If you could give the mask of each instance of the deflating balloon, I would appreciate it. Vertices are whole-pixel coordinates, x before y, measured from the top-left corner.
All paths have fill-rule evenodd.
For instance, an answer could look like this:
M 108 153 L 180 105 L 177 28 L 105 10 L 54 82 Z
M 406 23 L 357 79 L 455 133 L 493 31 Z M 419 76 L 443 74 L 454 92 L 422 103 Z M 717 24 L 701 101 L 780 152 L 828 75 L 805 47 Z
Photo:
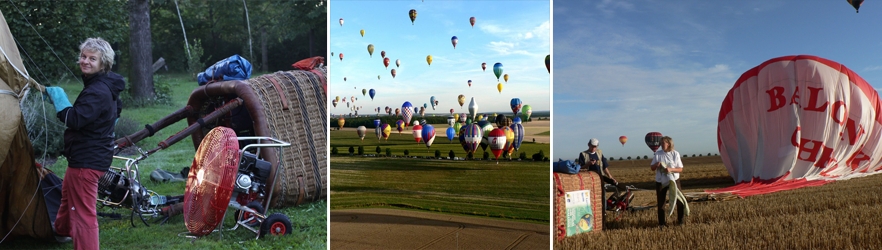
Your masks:
M 412 128 L 412 132 L 415 140 L 418 144 L 421 141 L 422 137 L 422 126 L 418 124 L 414 124 Z
M 545 65 L 547 69 L 548 73 L 550 73 L 550 55 L 547 55 L 545 59 Z
M 457 36 L 453 36 L 451 39 L 451 42 L 455 50 L 457 43 L 458 45 L 458 40 Z
M 433 59 L 431 55 L 428 55 L 426 58 L 426 60 L 429 66 L 430 65 L 431 65 Z
M 472 97 L 470 101 L 469 106 L 468 108 L 470 117 L 475 118 L 478 111 L 478 105 L 475 101 L 474 97 Z
M 497 160 L 498 160 L 504 148 L 506 141 L 506 137 L 504 131 L 501 129 L 498 128 L 491 130 L 488 136 L 488 143 L 490 147 L 492 152 Z
M 645 142 L 648 147 L 654 152 L 657 151 L 660 146 L 662 135 L 660 132 L 650 132 L 646 134 L 645 138 Z
M 374 46 L 373 44 L 369 44 L 367 47 L 367 49 L 371 57 L 372 57 L 372 54 L 374 50 Z
M 374 99 L 376 93 L 375 89 L 370 89 L 369 91 L 369 95 L 372 100 Z
M 423 127 L 421 133 L 423 141 L 424 141 L 427 148 L 430 148 L 435 138 L 435 130 L 433 126 L 429 124 L 425 124 L 427 125 L 423 125 Z
M 407 102 L 404 102 L 401 108 L 402 112 L 403 119 L 405 123 L 410 123 L 413 113 L 413 106 L 410 102 L 406 101 Z
M 366 127 L 364 126 L 358 126 L 356 130 L 357 134 L 362 141 L 363 141 L 366 134 Z
M 627 136 L 623 136 L 625 135 L 621 136 L 620 135 L 619 140 L 622 145 L 623 146 L 624 146 L 628 139 Z
M 470 17 L 469 21 L 473 29 L 476 19 L 475 17 Z
M 414 23 L 415 19 L 417 16 L 417 11 L 415 9 L 411 9 L 409 12 L 409 16 L 411 21 L 412 21 L 412 26 Z
M 456 134 L 456 131 L 454 127 L 448 127 L 447 131 L 446 129 L 446 134 L 449 141 L 452 142 Z
M 503 74 L 503 66 L 500 62 L 496 62 L 493 67 L 493 71 L 498 81 Z

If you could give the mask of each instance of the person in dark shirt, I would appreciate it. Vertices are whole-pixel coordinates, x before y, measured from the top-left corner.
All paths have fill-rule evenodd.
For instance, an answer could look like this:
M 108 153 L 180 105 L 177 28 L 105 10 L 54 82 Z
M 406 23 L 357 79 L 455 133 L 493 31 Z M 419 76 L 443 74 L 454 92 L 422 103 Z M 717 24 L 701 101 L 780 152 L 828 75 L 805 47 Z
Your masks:
M 589 139 L 589 141 L 587 150 L 580 152 L 578 163 L 580 164 L 583 169 L 587 169 L 589 171 L 593 171 L 599 174 L 602 180 L 606 183 L 614 185 L 618 185 L 618 182 L 613 177 L 608 169 L 609 165 L 606 158 L 602 154 L 602 150 L 598 149 L 599 144 L 599 140 L 595 138 Z

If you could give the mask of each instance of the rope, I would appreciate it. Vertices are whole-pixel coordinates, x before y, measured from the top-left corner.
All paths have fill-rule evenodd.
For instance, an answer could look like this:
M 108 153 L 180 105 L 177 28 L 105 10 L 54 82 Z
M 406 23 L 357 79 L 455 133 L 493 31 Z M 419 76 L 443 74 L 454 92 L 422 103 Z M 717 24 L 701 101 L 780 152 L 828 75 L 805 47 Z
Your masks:
M 63 66 L 64 65 L 63 60 L 60 59 L 60 58 L 52 47 L 42 36 L 27 19 L 23 13 L 17 8 L 16 4 L 11 1 L 13 0 L 8 0 L 9 2 L 16 10 L 22 17 L 24 21 L 28 24 L 47 46 L 50 50 L 55 56 L 58 60 L 60 63 L 61 61 Z M 76 75 L 69 69 L 70 68 L 66 66 L 64 67 L 76 80 Z

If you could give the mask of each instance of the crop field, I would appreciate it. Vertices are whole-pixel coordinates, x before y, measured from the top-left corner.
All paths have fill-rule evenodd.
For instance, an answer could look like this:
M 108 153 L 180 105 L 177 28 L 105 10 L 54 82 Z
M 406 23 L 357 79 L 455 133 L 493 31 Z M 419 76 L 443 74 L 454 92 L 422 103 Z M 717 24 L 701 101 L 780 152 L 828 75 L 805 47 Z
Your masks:
M 668 227 L 659 228 L 656 208 L 624 213 L 618 221 L 613 213 L 607 212 L 607 226 L 603 231 L 570 237 L 554 243 L 554 249 L 877 249 L 882 242 L 882 186 L 882 174 L 867 177 L 835 182 L 824 185 L 743 198 L 725 199 L 721 201 L 694 201 L 689 203 L 691 213 L 684 226 L 676 226 L 676 215 L 668 217 Z M 734 185 L 719 156 L 683 158 L 685 168 L 680 180 L 685 194 Z M 620 183 L 650 190 L 636 192 L 634 206 L 655 205 L 654 174 L 649 168 L 649 160 L 610 161 L 610 170 Z

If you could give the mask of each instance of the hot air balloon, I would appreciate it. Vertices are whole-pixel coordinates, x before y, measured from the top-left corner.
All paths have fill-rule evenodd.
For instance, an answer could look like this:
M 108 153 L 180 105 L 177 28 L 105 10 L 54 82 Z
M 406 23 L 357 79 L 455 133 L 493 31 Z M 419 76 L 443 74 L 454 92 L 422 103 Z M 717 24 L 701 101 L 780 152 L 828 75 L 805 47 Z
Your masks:
M 335 108 L 337 106 L 338 102 L 335 98 L 333 101 L 332 99 L 332 104 Z
M 382 130 L 381 126 L 378 125 L 375 129 L 375 134 L 378 140 L 379 141 L 382 137 Z
M 485 62 L 481 64 L 482 70 L 482 71 L 486 71 L 486 63 Z
M 412 123 L 412 125 L 420 125 L 420 123 L 416 120 L 415 119 Z
M 733 189 L 735 194 L 745 196 L 816 185 L 879 173 L 882 169 L 882 135 L 878 118 L 882 101 L 873 86 L 855 72 L 841 64 L 824 58 L 808 55 L 795 55 L 770 59 L 743 73 L 738 79 L 723 100 L 718 116 L 717 143 L 723 162 L 736 185 Z M 747 187 L 745 183 L 759 184 L 756 189 L 740 190 Z
M 361 29 L 360 32 L 361 36 L 363 37 L 365 32 L 364 29 Z
M 369 91 L 369 95 L 372 100 L 374 99 L 376 93 L 375 89 L 370 89 Z
M 497 124 L 497 127 L 502 127 L 504 122 L 506 118 L 505 115 L 499 114 L 495 116 L 494 117 L 493 119 L 495 124 Z
M 496 62 L 493 67 L 493 71 L 498 81 L 503 74 L 503 66 L 500 62 Z
M 476 118 L 477 120 L 482 121 L 480 120 L 486 121 L 485 117 L 484 119 L 484 114 L 478 114 Z
M 512 142 L 512 146 L 515 150 L 519 151 L 519 147 L 520 147 L 523 141 L 525 133 L 523 125 L 519 123 L 515 123 L 510 125 L 510 129 L 511 128 L 514 135 L 514 139 Z
M 434 140 L 436 135 L 435 130 L 433 126 L 429 124 L 425 124 L 422 129 L 421 134 L 423 141 L 424 141 L 427 148 L 430 148 Z
M 516 116 L 512 121 L 513 124 L 522 124 L 522 120 L 521 118 Z
M 367 91 L 367 89 L 363 89 L 362 92 L 364 97 L 366 95 Z
M 344 20 L 343 18 L 340 18 L 339 21 L 340 26 L 343 26 Z
M 340 100 L 340 96 L 337 96 L 336 95 L 335 100 L 339 102 Z
M 470 17 L 469 21 L 473 29 L 476 19 L 475 17 Z
M 395 115 L 397 118 L 400 114 L 400 108 L 395 108 L 394 113 L 395 111 Z
M 646 134 L 645 138 L 645 142 L 648 147 L 654 152 L 657 151 L 660 146 L 662 135 L 660 132 L 650 132 Z
M 463 104 L 464 106 L 465 100 L 465 96 L 463 94 L 459 94 L 461 95 L 458 95 L 458 102 L 462 109 Z
M 454 113 L 454 109 L 450 109 L 450 114 L 453 115 Z
M 364 126 L 358 126 L 356 130 L 357 134 L 362 141 L 363 141 L 366 133 L 366 127 Z
M 423 127 L 421 125 L 417 124 L 414 124 L 412 128 L 412 132 L 415 140 L 418 144 L 421 141 L 422 137 L 422 131 Z
M 339 53 L 339 58 L 342 62 L 344 56 L 343 53 Z
M 506 141 L 506 137 L 504 131 L 501 129 L 498 128 L 491 130 L 488 136 L 488 143 L 491 149 L 491 151 L 494 155 L 496 159 L 498 165 L 498 160 L 504 148 Z
M 520 99 L 518 98 L 512 98 L 510 102 L 510 106 L 514 117 L 517 117 L 520 110 L 522 106 L 522 103 Z
M 504 126 L 504 127 L 499 128 L 502 129 L 505 135 L 506 141 L 503 148 L 503 152 L 507 152 L 509 156 L 509 159 L 511 159 L 511 154 L 514 150 L 513 146 L 514 136 L 515 138 L 514 133 L 512 129 L 508 126 Z
M 477 149 L 480 144 L 482 139 L 483 133 L 480 127 L 476 124 L 469 124 L 461 128 L 462 131 L 461 140 L 462 145 L 466 153 L 474 153 Z
M 396 69 L 391 69 L 391 72 L 390 72 L 393 78 L 395 78 L 395 77 L 397 73 L 396 74 Z
M 530 121 L 530 117 L 532 113 L 532 107 L 529 105 L 523 105 L 522 109 L 522 113 L 524 116 L 523 120 L 526 121 L 524 122 Z
M 621 136 L 620 135 L 619 140 L 622 145 L 623 147 L 624 145 L 627 141 L 628 140 L 627 136 L 623 136 L 625 135 Z
M 378 78 L 379 81 L 381 78 L 381 76 L 379 74 L 377 78 Z
M 414 25 L 415 18 L 417 17 L 417 11 L 415 9 L 411 9 L 409 12 L 409 16 L 411 21 L 412 21 L 412 25 Z
M 430 64 L 431 66 L 431 64 L 433 60 L 432 56 L 430 55 L 429 54 L 426 58 L 426 60 L 429 66 Z
M 425 107 L 420 107 L 419 112 L 420 116 L 424 116 L 425 112 Z
M 346 97 L 343 97 L 342 101 L 344 102 L 348 102 L 346 100 Z
M 504 80 L 507 84 L 508 78 L 509 80 L 509 76 L 508 74 L 504 74 L 503 77 Z
M 472 80 L 468 80 L 468 85 L 470 88 L 472 84 Z
M 388 67 L 390 63 L 390 59 L 388 58 L 384 58 L 383 61 L 384 66 L 388 69 Z
M 503 84 L 502 83 L 498 83 L 497 86 L 498 91 L 500 94 L 503 88 Z
M 546 56 L 545 61 L 545 65 L 547 69 L 547 70 L 550 74 L 550 54 Z
M 387 59 L 386 54 L 386 53 L 383 49 L 381 52 L 381 57 L 385 59 Z M 387 65 L 388 67 L 388 62 L 386 63 Z
M 435 109 L 436 104 L 437 106 L 437 100 L 436 102 L 435 96 L 431 96 L 430 99 L 430 103 L 432 103 L 432 105 L 431 105 L 433 109 L 434 111 Z
M 455 117 L 452 115 L 451 115 L 447 117 L 447 122 L 448 126 L 453 126 L 453 125 L 456 121 Z
M 856 11 L 856 13 L 859 13 L 859 9 L 862 4 L 864 0 L 847 0 L 847 1 Z
M 381 120 L 379 119 L 375 119 L 373 122 L 373 123 L 375 127 L 375 128 L 379 128 L 381 123 Z
M 406 125 L 403 120 L 399 120 L 397 121 L 396 122 L 396 128 L 400 135 L 402 131 L 403 133 L 404 128 Z
M 367 51 L 368 51 L 371 57 L 372 57 L 372 54 L 374 50 L 374 46 L 373 44 L 369 44 L 367 47 Z
M 470 118 L 466 118 L 465 120 L 465 124 L 472 124 L 473 122 L 474 121 Z M 463 117 L 462 115 L 461 117 Z
M 406 101 L 407 102 L 404 102 L 401 108 L 402 112 L 403 121 L 406 123 L 410 123 L 413 113 L 413 106 L 410 102 Z
M 475 101 L 474 97 L 472 97 L 470 101 L 469 108 L 468 108 L 470 116 L 471 117 L 474 119 L 478 111 L 478 105 Z
M 387 140 L 391 133 L 391 127 L 389 124 L 383 123 L 382 125 L 381 123 L 382 132 L 382 136 L 384 140 Z
M 456 134 L 456 131 L 454 127 L 448 127 L 447 131 L 446 129 L 446 134 L 449 141 L 450 142 L 452 142 Z
M 451 42 L 455 50 L 457 43 L 458 45 L 458 40 L 457 36 L 453 36 L 451 39 Z
M 337 125 L 338 123 L 338 129 L 342 129 L 342 127 L 343 127 L 345 123 L 345 119 L 341 116 L 342 117 L 338 118 Z

